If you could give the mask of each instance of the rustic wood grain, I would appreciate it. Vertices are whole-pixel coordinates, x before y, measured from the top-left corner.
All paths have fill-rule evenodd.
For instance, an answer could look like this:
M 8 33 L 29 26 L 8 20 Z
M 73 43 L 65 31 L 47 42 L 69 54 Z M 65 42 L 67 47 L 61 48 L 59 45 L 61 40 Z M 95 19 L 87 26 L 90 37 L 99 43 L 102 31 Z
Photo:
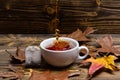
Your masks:
M 59 8 L 60 12 L 59 14 L 60 24 L 58 28 L 61 30 L 61 33 L 69 33 L 73 32 L 77 28 L 79 28 L 83 30 L 88 26 L 98 29 L 99 30 L 94 33 L 120 33 L 120 0 L 99 0 L 97 1 L 101 1 L 101 2 L 97 4 L 96 2 L 97 0 L 60 0 L 59 4 Z M 49 23 L 54 19 L 55 15 L 55 0 L 0 0 L 0 33 L 54 33 L 54 29 L 53 31 L 50 30 L 51 26 L 49 26 Z

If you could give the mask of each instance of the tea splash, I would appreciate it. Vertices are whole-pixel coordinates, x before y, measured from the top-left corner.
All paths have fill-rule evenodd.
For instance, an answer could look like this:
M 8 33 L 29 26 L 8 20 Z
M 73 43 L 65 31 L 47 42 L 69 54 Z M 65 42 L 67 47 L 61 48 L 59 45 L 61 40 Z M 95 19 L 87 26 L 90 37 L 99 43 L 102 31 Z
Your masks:
M 57 42 L 60 36 L 60 33 L 59 35 L 60 31 L 59 29 L 55 29 L 56 40 Z
M 53 44 L 52 46 L 46 48 L 50 50 L 56 50 L 54 51 L 58 50 L 61 51 L 62 49 L 62 51 L 71 49 L 71 45 L 70 47 L 69 42 L 61 40 L 56 40 Z
M 60 31 L 59 29 L 55 29 L 56 40 L 55 41 L 52 46 L 48 47 L 47 48 L 47 49 L 52 50 L 67 50 L 71 49 L 70 44 L 69 46 L 69 42 L 62 40 L 58 39 L 60 38 L 60 33 L 59 35 Z

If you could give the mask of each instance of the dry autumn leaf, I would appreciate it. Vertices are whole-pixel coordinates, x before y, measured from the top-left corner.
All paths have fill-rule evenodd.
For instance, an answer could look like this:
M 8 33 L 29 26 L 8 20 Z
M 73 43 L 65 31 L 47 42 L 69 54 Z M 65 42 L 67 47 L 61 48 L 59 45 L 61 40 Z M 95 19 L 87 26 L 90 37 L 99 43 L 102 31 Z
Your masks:
M 97 50 L 99 51 L 97 52 L 105 52 L 110 53 L 110 52 L 115 54 L 115 55 L 120 53 L 120 49 L 119 51 L 120 48 L 118 48 L 114 47 L 113 42 L 112 36 L 110 34 L 109 36 L 105 36 L 101 39 L 99 39 L 96 41 L 99 45 L 100 43 L 101 48 Z
M 17 46 L 16 55 L 14 55 L 6 50 L 6 51 L 10 56 L 12 64 L 13 63 L 20 64 L 18 63 L 23 63 L 25 60 L 25 52 L 21 49 L 18 47 Z
M 24 75 L 23 72 L 24 72 L 22 68 L 12 67 L 14 66 L 10 65 L 7 67 L 10 71 L 5 71 L 7 72 L 3 71 L 5 72 L 1 71 L 0 73 L 0 77 L 5 78 L 11 78 L 15 80 L 18 79 L 22 79 L 23 75 Z
M 52 73 L 52 77 L 55 79 L 53 80 L 68 80 L 68 77 L 70 73 L 69 71 L 60 71 L 58 72 L 57 72 L 53 74 Z
M 81 63 L 91 62 L 91 65 L 89 69 L 89 73 L 90 77 L 92 77 L 94 73 L 103 67 L 104 67 L 113 71 L 114 70 L 119 70 L 119 68 L 115 66 L 114 59 L 115 61 L 116 57 L 112 55 L 108 55 L 110 56 L 99 57 L 101 58 L 96 58 L 90 57 L 92 58 L 87 59 Z
M 85 36 L 89 35 L 89 34 L 94 32 L 95 30 L 91 27 L 87 27 L 87 29 L 83 32 L 79 29 L 78 29 L 72 33 L 67 35 L 62 35 L 65 37 L 69 37 L 77 40 L 78 41 L 89 41 L 89 39 Z
M 96 31 L 97 30 L 95 30 L 91 27 L 87 27 L 85 31 L 82 33 L 86 36 Z
M 50 71 L 45 71 L 41 72 L 37 71 L 33 71 L 33 75 L 31 76 L 30 80 L 53 80 L 50 75 Z
M 17 77 L 16 73 L 12 72 L 1 72 L 0 70 L 0 77 L 5 78 L 15 77 L 16 78 Z
M 24 71 L 22 67 L 18 66 L 20 67 L 13 66 L 11 65 L 10 64 L 8 69 L 16 74 L 15 80 L 16 79 L 20 79 L 21 80 L 22 79 L 24 75 Z
M 46 71 L 35 71 L 34 69 L 32 77 L 31 76 L 30 80 L 68 80 L 68 76 L 69 77 L 76 75 L 79 75 L 81 73 L 79 71 L 75 72 L 77 71 L 73 72 L 67 71 L 54 71 L 56 72 L 48 70 Z
M 17 47 L 16 54 L 16 58 L 20 60 L 22 63 L 25 59 L 25 52 L 21 49 L 19 48 L 21 47 Z

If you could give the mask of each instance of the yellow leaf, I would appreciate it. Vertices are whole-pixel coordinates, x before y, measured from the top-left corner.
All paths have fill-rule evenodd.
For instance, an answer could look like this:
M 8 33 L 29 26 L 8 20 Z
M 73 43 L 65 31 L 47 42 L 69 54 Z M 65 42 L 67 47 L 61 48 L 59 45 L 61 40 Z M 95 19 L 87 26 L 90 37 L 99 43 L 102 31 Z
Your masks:
M 116 57 L 112 55 L 108 55 L 110 56 L 105 56 L 101 58 L 95 60 L 98 62 L 99 62 L 104 65 L 104 67 L 109 69 L 112 70 L 116 70 L 112 67 L 115 66 L 114 60 L 118 57 Z
M 82 62 L 87 62 L 98 63 L 104 65 L 104 67 L 109 69 L 112 70 L 120 70 L 120 69 L 115 66 L 114 60 L 118 58 L 117 57 L 112 55 L 108 55 L 110 56 L 105 56 L 100 58 L 96 58 L 96 59 L 92 57 Z

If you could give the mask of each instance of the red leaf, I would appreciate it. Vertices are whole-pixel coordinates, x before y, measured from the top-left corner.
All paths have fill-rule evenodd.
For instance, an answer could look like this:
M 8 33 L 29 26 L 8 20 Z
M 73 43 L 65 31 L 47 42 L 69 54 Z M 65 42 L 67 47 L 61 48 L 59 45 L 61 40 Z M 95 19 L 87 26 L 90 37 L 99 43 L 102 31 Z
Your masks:
M 85 60 L 81 63 L 91 62 L 90 69 L 89 67 L 89 71 L 90 79 L 92 77 L 94 73 L 103 67 L 104 67 L 104 64 L 98 62 L 100 61 L 92 57 L 90 58 Z
M 92 63 L 89 69 L 89 74 L 92 75 L 97 71 L 103 67 L 105 66 L 102 64 L 96 63 Z

